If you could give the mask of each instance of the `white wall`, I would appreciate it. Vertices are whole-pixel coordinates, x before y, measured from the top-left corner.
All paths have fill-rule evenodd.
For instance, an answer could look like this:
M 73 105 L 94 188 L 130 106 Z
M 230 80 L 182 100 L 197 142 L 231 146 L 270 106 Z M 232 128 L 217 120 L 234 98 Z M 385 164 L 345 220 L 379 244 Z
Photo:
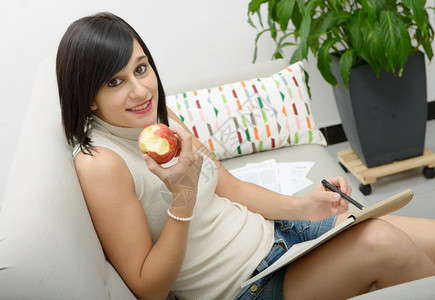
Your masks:
M 222 72 L 251 63 L 256 32 L 247 22 L 247 12 L 248 0 L 183 0 L 126 0 L 122 1 L 106 0 L 81 0 L 69 1 L 43 0 L 0 0 L 0 99 L 1 103 L 0 116 L 0 198 L 3 193 L 6 178 L 15 149 L 38 65 L 44 57 L 55 54 L 60 39 L 69 24 L 80 17 L 100 11 L 110 11 L 126 19 L 141 35 L 149 47 L 158 66 L 163 82 L 169 85 L 175 82 L 189 78 L 198 78 L 210 72 Z M 313 108 L 317 123 L 320 127 L 340 124 L 331 89 L 322 79 L 313 62 L 307 68 L 309 73 L 313 98 Z M 258 61 L 268 61 L 273 48 L 271 41 L 265 37 L 261 43 Z M 432 63 L 428 70 L 430 82 L 435 78 L 435 68 Z M 435 86 L 429 86 L 429 99 L 435 99 Z

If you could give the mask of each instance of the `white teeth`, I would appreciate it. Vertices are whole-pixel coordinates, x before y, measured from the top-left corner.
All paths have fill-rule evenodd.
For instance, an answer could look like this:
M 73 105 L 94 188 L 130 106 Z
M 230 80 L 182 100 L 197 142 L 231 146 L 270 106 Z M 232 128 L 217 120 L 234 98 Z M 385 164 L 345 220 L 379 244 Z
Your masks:
M 132 111 L 136 111 L 141 110 L 149 106 L 150 102 L 149 101 L 144 104 L 140 106 L 129 109 L 127 110 Z

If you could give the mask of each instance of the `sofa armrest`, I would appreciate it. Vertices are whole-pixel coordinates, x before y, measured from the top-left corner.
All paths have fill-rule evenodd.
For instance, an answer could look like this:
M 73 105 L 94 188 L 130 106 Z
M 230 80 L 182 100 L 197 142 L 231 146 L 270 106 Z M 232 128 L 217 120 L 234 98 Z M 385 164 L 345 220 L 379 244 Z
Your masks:
M 407 300 L 411 299 L 426 300 L 431 300 L 435 298 L 435 276 L 425 278 L 382 289 L 378 290 L 355 297 L 350 299 L 359 300 L 376 300 L 380 299 L 385 300 Z

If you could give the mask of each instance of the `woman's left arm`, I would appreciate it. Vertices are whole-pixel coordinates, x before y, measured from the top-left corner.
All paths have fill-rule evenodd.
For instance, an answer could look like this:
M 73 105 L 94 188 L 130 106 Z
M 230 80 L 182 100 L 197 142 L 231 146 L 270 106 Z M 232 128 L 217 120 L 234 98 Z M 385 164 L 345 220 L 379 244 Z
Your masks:
M 218 181 L 215 193 L 220 196 L 241 204 L 247 207 L 250 211 L 261 214 L 265 219 L 280 220 L 288 219 L 297 220 L 320 220 L 330 216 L 342 214 L 348 210 L 348 202 L 337 193 L 327 190 L 320 184 L 303 197 L 291 196 L 283 195 L 254 184 L 240 180 L 230 173 L 214 155 L 198 140 L 178 117 L 168 108 L 168 116 L 175 121 L 184 129 L 193 135 L 193 146 L 200 151 L 207 155 L 216 165 L 218 172 Z M 350 195 L 351 189 L 343 177 L 328 178 L 331 183 L 339 188 L 342 192 Z
M 348 211 L 348 202 L 338 194 L 325 189 L 322 185 L 317 185 L 308 193 L 302 197 L 294 196 L 289 196 L 277 193 L 257 185 L 237 179 L 225 168 L 222 165 L 219 169 L 219 179 L 216 191 L 218 195 L 240 203 L 248 207 L 249 210 L 260 214 L 267 219 L 278 220 L 290 219 L 293 220 L 312 220 L 312 221 L 324 219 L 333 215 L 338 215 Z M 345 193 L 350 193 L 350 188 L 344 178 L 340 177 L 334 177 L 327 180 L 336 186 Z

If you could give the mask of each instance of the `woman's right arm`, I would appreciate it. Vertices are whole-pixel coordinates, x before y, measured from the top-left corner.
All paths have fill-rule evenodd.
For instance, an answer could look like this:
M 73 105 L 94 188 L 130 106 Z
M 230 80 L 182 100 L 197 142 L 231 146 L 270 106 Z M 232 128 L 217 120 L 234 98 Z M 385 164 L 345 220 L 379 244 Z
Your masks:
M 144 210 L 140 202 L 136 196 L 132 177 L 123 159 L 112 151 L 105 148 L 97 147 L 92 156 L 81 153 L 77 155 L 75 163 L 82 190 L 95 228 L 103 248 L 110 261 L 123 279 L 139 299 L 165 299 L 177 277 L 179 273 L 184 259 L 190 222 L 181 222 L 168 217 L 158 242 L 153 246 L 150 232 Z M 183 205 L 172 205 L 171 212 L 175 215 L 182 217 L 191 216 L 196 200 L 196 188 L 194 193 L 190 194 L 193 199 L 187 199 Z M 193 162 L 188 156 L 192 154 L 181 150 L 179 163 L 173 166 L 172 173 L 181 172 L 186 172 L 192 176 L 199 176 L 199 172 L 194 175 L 196 167 L 192 167 L 183 162 Z M 179 198 L 182 188 L 174 184 L 170 189 L 174 196 L 174 201 Z M 159 167 L 147 162 L 162 178 L 171 171 L 167 169 L 160 170 Z

